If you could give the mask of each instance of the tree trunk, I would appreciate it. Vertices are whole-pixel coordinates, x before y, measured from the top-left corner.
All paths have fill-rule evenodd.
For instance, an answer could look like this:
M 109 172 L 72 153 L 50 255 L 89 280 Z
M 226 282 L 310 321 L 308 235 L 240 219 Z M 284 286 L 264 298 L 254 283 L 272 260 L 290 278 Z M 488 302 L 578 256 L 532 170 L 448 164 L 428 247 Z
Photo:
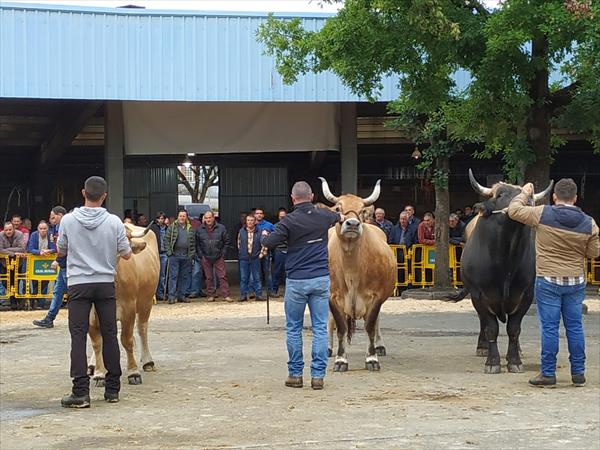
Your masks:
M 449 266 L 449 236 L 448 227 L 449 205 L 449 197 L 448 186 L 439 186 L 435 182 L 435 202 L 436 206 L 435 211 L 435 249 L 436 253 L 435 262 L 435 287 L 443 289 L 452 287 Z M 447 175 L 449 172 L 449 157 L 445 156 L 436 158 L 435 169 L 442 171 Z
M 548 104 L 549 92 L 548 47 L 548 41 L 546 36 L 535 37 L 532 43 L 532 64 L 536 67 L 529 91 L 532 102 L 526 123 L 527 140 L 535 158 L 525 169 L 524 181 L 534 183 L 536 191 L 544 190 L 549 183 L 551 159 L 550 150 L 551 126 L 551 109 Z

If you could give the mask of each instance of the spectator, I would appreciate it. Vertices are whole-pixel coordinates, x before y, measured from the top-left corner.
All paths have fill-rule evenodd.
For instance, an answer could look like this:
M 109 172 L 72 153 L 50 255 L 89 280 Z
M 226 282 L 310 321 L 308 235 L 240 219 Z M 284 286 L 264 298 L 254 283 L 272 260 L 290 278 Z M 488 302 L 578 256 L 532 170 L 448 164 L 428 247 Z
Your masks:
M 131 258 L 132 250 L 123 225 L 118 217 L 111 214 L 101 206 L 107 195 L 107 183 L 102 177 L 92 176 L 85 181 L 83 192 L 85 202 L 83 207 L 77 208 L 62 219 L 57 247 L 60 256 L 68 255 L 69 330 L 71 337 L 71 364 L 70 373 L 73 380 L 72 393 L 61 400 L 62 407 L 77 408 L 90 407 L 88 364 L 86 356 L 87 336 L 92 305 L 99 320 L 102 337 L 102 353 L 106 370 L 104 399 L 111 404 L 119 401 L 120 381 L 121 371 L 119 345 L 117 339 L 117 309 L 115 295 L 115 276 L 118 256 L 126 260 Z
M 385 212 L 383 208 L 376 208 L 375 211 L 375 216 L 374 225 L 378 226 L 386 234 L 386 238 L 389 242 L 390 235 L 393 227 L 393 225 L 389 220 L 385 219 Z
M 202 290 L 203 273 L 202 272 L 201 256 L 196 252 L 192 261 L 191 276 L 188 284 L 185 290 L 186 298 L 190 298 L 207 297 Z M 203 222 L 203 214 L 200 214 L 197 219 L 191 219 L 190 221 L 194 235 L 197 230 Z
M 11 218 L 11 223 L 13 224 L 14 230 L 18 231 L 22 233 L 23 233 L 23 237 L 26 245 L 29 238 L 30 233 L 30 229 L 27 229 L 23 224 L 23 222 L 21 216 L 17 214 L 14 214 Z
M 40 327 L 47 328 L 53 328 L 53 323 L 62 305 L 63 298 L 67 290 L 67 265 L 66 256 L 58 256 L 52 263 L 52 269 L 55 270 L 59 269 L 54 285 L 53 296 L 49 309 L 45 318 L 41 320 L 34 320 L 33 324 Z M 55 206 L 50 213 L 50 239 L 55 245 L 58 238 L 61 220 L 67 212 L 65 208 L 61 206 Z
M 26 241 L 23 233 L 16 229 L 12 221 L 4 223 L 3 231 L 0 232 L 0 255 L 6 255 L 10 257 L 21 256 L 26 256 Z M 0 270 L 2 273 L 6 273 L 7 269 L 5 265 L 5 260 L 3 257 L 0 261 Z M 6 286 L 2 283 L 0 283 L 2 294 L 5 295 L 6 291 Z
M 32 223 L 31 219 L 27 218 L 26 218 L 24 219 L 23 220 L 23 227 L 28 231 L 29 235 L 31 235 Z
M 272 252 L 266 250 L 266 257 L 261 258 L 261 266 L 262 278 L 265 284 L 265 288 L 269 290 L 269 294 L 273 295 L 273 290 L 271 270 Z M 256 220 L 256 226 L 259 232 L 265 230 L 270 233 L 270 232 L 274 231 L 274 225 L 265 219 L 264 209 L 260 207 L 254 209 L 254 213 Z
M 185 297 L 185 290 L 188 286 L 192 268 L 192 263 L 195 253 L 195 242 L 194 233 L 185 210 L 180 210 L 176 221 L 167 228 L 163 241 L 168 259 L 168 270 L 169 274 L 168 283 L 168 303 L 173 304 L 177 302 L 190 303 L 189 299 Z
M 475 214 L 474 213 L 472 206 L 468 205 L 464 207 L 464 215 L 462 219 L 465 225 L 466 226 L 473 218 Z
M 285 217 L 274 232 L 262 231 L 264 245 L 269 248 L 275 248 L 282 243 L 287 242 L 289 251 L 286 263 L 286 275 L 285 305 L 288 360 L 288 376 L 285 382 L 286 387 L 300 388 L 304 385 L 302 377 L 304 366 L 302 351 L 302 334 L 305 310 L 307 303 L 310 312 L 313 338 L 312 347 L 311 378 L 311 387 L 316 390 L 322 389 L 328 359 L 327 326 L 329 311 L 329 274 L 327 242 L 329 228 L 344 217 L 330 210 L 318 208 L 311 203 L 314 196 L 308 183 L 301 181 L 294 184 L 291 194 L 292 200 L 295 207 L 294 211 Z
M 454 213 L 450 214 L 448 222 L 449 226 L 449 244 L 464 246 L 465 242 L 464 235 L 465 224 L 460 220 L 457 214 Z
M 418 240 L 420 244 L 432 246 L 435 245 L 435 222 L 433 214 L 429 212 L 426 212 L 423 217 L 423 221 L 418 225 Z
M 458 208 L 455 212 L 455 214 L 458 216 L 459 220 L 462 220 L 464 216 L 464 214 L 463 210 L 459 208 L 459 210 Z
M 577 198 L 577 186 L 571 178 L 559 180 L 555 186 L 553 196 L 554 205 L 531 206 L 534 187 L 530 182 L 523 187 L 522 193 L 513 198 L 508 208 L 508 215 L 512 219 L 535 228 L 536 264 L 535 296 L 541 333 L 541 370 L 538 375 L 529 380 L 529 384 L 540 387 L 556 385 L 556 366 L 559 347 L 559 332 L 561 315 L 566 332 L 569 355 L 571 379 L 574 386 L 584 386 L 586 382 L 585 375 L 585 338 L 582 320 L 582 303 L 585 297 L 586 279 L 584 258 L 594 259 L 600 255 L 599 227 L 594 220 L 575 205 Z
M 129 217 L 125 217 L 123 220 L 123 223 L 132 224 L 130 225 L 135 225 L 133 219 Z
M 231 245 L 228 233 L 225 226 L 215 221 L 215 216 L 213 210 L 209 210 L 204 213 L 203 223 L 198 228 L 195 233 L 196 249 L 196 253 L 201 260 L 202 269 L 206 278 L 208 302 L 215 301 L 216 291 L 214 276 L 215 272 L 219 282 L 220 295 L 228 302 L 234 301 L 230 296 L 228 280 L 226 274 L 225 262 L 224 258 L 227 250 Z
M 240 301 L 246 301 L 253 292 L 256 296 L 257 300 L 262 300 L 262 292 L 260 272 L 260 255 L 261 251 L 260 234 L 256 225 L 256 218 L 252 215 L 247 215 L 246 220 L 246 226 L 240 229 L 237 244 L 239 256 L 240 290 Z
M 409 224 L 413 225 L 414 224 L 415 228 L 416 226 L 417 228 L 420 223 L 421 222 L 419 218 L 415 216 L 415 211 L 414 206 L 410 205 L 406 205 L 404 210 L 408 213 L 409 217 L 408 218 Z
M 157 287 L 156 296 L 157 301 L 163 301 L 167 299 L 165 273 L 168 260 L 164 244 L 164 238 L 167 228 L 165 221 L 167 217 L 164 212 L 161 211 L 157 213 L 155 220 L 151 224 L 150 228 L 156 236 L 160 262 L 160 268 L 159 281 Z
M 48 223 L 42 219 L 38 225 L 37 230 L 31 234 L 27 247 L 28 253 L 35 255 L 45 256 L 50 255 L 56 252 L 56 248 L 55 243 L 51 240 L 48 232 L 49 230 Z M 47 293 L 48 281 L 38 282 L 37 283 L 32 281 L 30 284 L 30 291 L 33 295 L 37 294 L 39 286 L 41 283 L 43 295 Z M 43 308 L 45 305 L 45 299 L 38 299 L 37 303 L 39 308 Z
M 273 287 L 271 295 L 275 298 L 280 298 L 278 291 L 285 275 L 285 265 L 287 254 L 287 241 L 275 247 L 274 252 L 274 266 L 272 280 L 272 287 Z M 276 227 L 287 214 L 287 209 L 282 207 L 278 211 L 278 223 L 274 226 Z
M 137 220 L 137 225 L 144 228 L 148 226 L 149 222 L 147 216 L 144 214 L 139 214 Z
M 417 230 L 417 226 L 408 222 L 409 214 L 405 211 L 400 213 L 398 224 L 393 227 L 390 236 L 389 244 L 398 245 L 405 245 L 407 250 L 414 244 L 418 243 Z

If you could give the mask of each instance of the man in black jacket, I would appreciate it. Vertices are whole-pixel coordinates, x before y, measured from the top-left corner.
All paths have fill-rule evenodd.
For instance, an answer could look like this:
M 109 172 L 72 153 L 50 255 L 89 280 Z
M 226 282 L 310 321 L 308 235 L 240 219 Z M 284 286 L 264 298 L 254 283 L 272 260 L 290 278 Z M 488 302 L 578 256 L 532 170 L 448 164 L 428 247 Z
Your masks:
M 313 194 L 308 182 L 300 181 L 294 184 L 291 195 L 292 201 L 295 207 L 294 211 L 282 218 L 272 233 L 262 230 L 263 245 L 272 250 L 287 241 L 288 249 L 286 264 L 286 286 L 284 300 L 286 323 L 289 375 L 285 382 L 285 386 L 299 388 L 303 386 L 302 376 L 304 365 L 302 349 L 302 333 L 305 308 L 307 304 L 310 310 L 313 339 L 312 345 L 311 384 L 312 389 L 322 389 L 328 359 L 327 324 L 329 309 L 329 292 L 330 285 L 328 259 L 328 229 L 337 222 L 343 220 L 343 216 L 328 209 L 318 208 L 312 204 Z
M 210 210 L 204 213 L 203 222 L 197 229 L 195 234 L 196 240 L 196 253 L 201 259 L 202 266 L 206 279 L 207 301 L 214 301 L 216 292 L 213 273 L 214 271 L 219 279 L 219 288 L 221 296 L 228 302 L 234 301 L 230 296 L 228 281 L 226 275 L 224 256 L 227 250 L 231 245 L 228 233 L 225 226 L 215 221 L 214 213 Z

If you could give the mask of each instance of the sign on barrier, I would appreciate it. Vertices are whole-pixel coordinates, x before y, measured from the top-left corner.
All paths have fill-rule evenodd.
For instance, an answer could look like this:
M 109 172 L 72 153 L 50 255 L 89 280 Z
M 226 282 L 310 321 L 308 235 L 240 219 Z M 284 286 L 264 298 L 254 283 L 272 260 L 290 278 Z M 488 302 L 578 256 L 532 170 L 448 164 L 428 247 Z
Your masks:
M 51 299 L 53 290 L 49 283 L 55 281 L 58 271 L 53 270 L 51 265 L 55 258 L 55 255 L 42 256 L 29 254 L 25 256 L 17 256 L 14 262 L 14 279 L 13 294 L 15 298 L 47 299 Z

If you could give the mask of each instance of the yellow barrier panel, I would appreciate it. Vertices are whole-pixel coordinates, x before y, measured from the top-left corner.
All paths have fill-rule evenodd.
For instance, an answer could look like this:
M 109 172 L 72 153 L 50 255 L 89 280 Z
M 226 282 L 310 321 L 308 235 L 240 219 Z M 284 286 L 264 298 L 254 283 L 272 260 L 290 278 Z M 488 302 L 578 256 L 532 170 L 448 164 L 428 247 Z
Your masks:
M 29 254 L 26 256 L 18 256 L 14 261 L 15 281 L 13 288 L 13 294 L 15 298 L 20 299 L 24 298 L 39 299 L 51 299 L 53 295 L 53 286 L 50 286 L 50 282 L 55 282 L 58 272 L 57 270 L 52 269 L 51 265 L 55 258 L 55 255 L 42 256 Z
M 456 288 L 463 285 L 462 281 L 460 277 L 460 268 L 461 264 L 460 262 L 462 254 L 463 247 L 459 245 L 449 244 L 449 256 L 450 260 L 449 265 L 451 270 L 452 282 L 453 286 Z
M 0 255 L 0 299 L 4 300 L 11 298 L 12 288 L 11 278 L 12 268 L 12 261 L 8 255 Z
M 399 293 L 399 288 L 408 286 L 410 282 L 410 268 L 409 264 L 410 258 L 409 252 L 405 245 L 389 245 L 393 252 L 396 260 L 395 283 L 395 289 L 394 294 L 396 297 Z
M 422 287 L 434 285 L 435 253 L 435 247 L 420 244 L 416 244 L 411 247 L 412 260 L 411 265 L 411 284 L 414 286 L 420 286 Z
M 596 259 L 589 261 L 589 265 L 588 278 L 589 283 L 593 285 L 600 285 L 600 258 L 596 258 Z

